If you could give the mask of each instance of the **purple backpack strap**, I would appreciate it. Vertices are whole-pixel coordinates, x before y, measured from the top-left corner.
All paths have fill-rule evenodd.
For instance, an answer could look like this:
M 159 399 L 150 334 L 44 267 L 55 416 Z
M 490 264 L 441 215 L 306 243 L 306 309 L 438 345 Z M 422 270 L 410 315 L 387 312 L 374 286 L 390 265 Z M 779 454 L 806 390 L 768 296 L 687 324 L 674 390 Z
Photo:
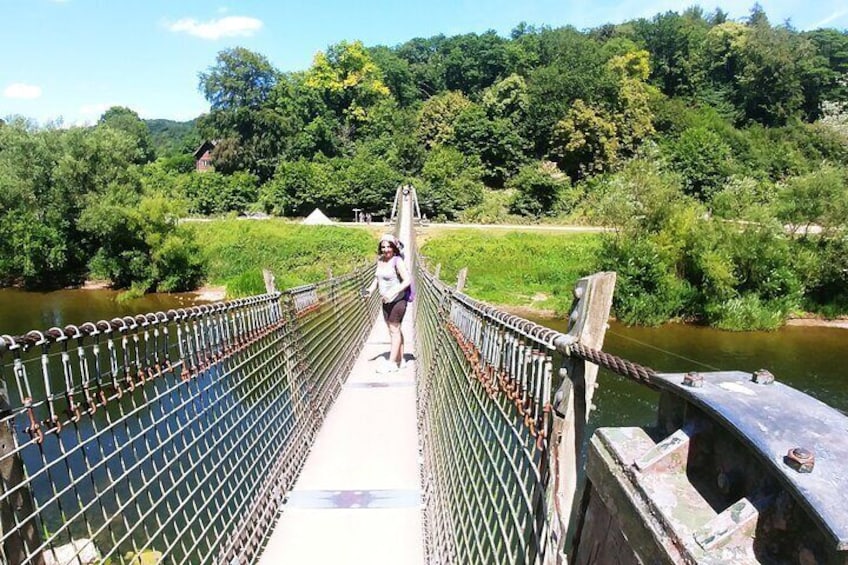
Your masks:
M 415 296 L 414 281 L 410 280 L 410 285 L 405 291 L 404 297 L 407 302 L 411 302 L 414 300 Z M 397 264 L 398 256 L 392 256 L 392 264 L 394 268 L 399 279 L 402 280 L 401 276 L 398 269 Z

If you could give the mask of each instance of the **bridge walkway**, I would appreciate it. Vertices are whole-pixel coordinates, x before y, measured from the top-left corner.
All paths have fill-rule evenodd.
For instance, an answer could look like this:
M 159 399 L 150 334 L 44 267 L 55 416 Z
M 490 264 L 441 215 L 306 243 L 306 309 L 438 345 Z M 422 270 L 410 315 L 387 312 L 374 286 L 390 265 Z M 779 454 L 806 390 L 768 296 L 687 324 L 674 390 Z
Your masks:
M 421 484 L 413 345 L 415 341 L 413 312 L 409 309 L 403 323 L 405 367 L 396 372 L 380 374 L 377 369 L 389 353 L 389 333 L 379 314 L 365 344 L 319 432 L 303 469 L 292 490 L 260 560 L 261 565 L 276 565 L 280 563 L 329 563 L 410 564 L 424 563 Z M 411 249 L 411 216 L 407 197 L 403 203 L 398 233 L 407 249 Z M 413 258 L 407 254 L 407 262 L 412 270 Z

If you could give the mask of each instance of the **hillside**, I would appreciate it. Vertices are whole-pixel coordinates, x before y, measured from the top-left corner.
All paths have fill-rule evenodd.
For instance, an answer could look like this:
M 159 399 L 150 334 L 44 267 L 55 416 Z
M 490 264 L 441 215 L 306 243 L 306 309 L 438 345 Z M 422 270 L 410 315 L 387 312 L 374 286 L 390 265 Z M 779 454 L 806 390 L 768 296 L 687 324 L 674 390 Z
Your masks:
M 196 119 L 184 122 L 162 119 L 143 120 L 149 128 L 155 152 L 158 157 L 168 157 L 187 152 L 194 151 L 201 142 L 200 134 L 196 126 Z

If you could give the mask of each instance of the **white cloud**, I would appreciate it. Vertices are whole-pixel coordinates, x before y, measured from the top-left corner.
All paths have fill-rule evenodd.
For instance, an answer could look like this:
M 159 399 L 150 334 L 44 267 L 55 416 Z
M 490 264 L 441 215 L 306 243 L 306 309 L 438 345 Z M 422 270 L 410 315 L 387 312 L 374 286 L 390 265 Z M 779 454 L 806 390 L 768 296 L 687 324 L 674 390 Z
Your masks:
M 6 98 L 19 99 L 32 99 L 39 98 L 42 94 L 42 89 L 38 86 L 21 83 L 12 83 L 4 89 L 3 93 Z
M 263 27 L 263 22 L 256 18 L 241 16 L 228 16 L 204 22 L 200 22 L 192 18 L 185 18 L 166 25 L 172 32 L 184 32 L 196 37 L 214 40 L 224 37 L 250 37 Z
M 817 29 L 822 28 L 834 21 L 841 19 L 843 16 L 848 15 L 848 10 L 843 9 L 843 10 L 835 12 L 831 14 L 827 17 L 820 21 L 811 25 L 808 29 Z

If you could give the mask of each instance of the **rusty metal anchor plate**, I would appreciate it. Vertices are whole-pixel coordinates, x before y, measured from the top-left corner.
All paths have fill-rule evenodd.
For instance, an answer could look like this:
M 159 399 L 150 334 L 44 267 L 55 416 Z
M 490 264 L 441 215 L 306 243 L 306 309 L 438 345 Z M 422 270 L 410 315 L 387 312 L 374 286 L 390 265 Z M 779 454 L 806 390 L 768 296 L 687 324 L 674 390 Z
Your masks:
M 734 434 L 773 470 L 775 476 L 781 480 L 787 489 L 810 513 L 837 551 L 848 550 L 848 416 L 802 392 L 778 382 L 759 384 L 753 381 L 750 373 L 731 371 L 704 373 L 703 387 L 683 386 L 684 374 L 659 374 L 656 378 L 663 389 L 670 390 L 698 407 Z M 790 449 L 801 447 L 815 454 L 815 464 L 812 472 L 800 473 L 787 463 L 786 456 Z

